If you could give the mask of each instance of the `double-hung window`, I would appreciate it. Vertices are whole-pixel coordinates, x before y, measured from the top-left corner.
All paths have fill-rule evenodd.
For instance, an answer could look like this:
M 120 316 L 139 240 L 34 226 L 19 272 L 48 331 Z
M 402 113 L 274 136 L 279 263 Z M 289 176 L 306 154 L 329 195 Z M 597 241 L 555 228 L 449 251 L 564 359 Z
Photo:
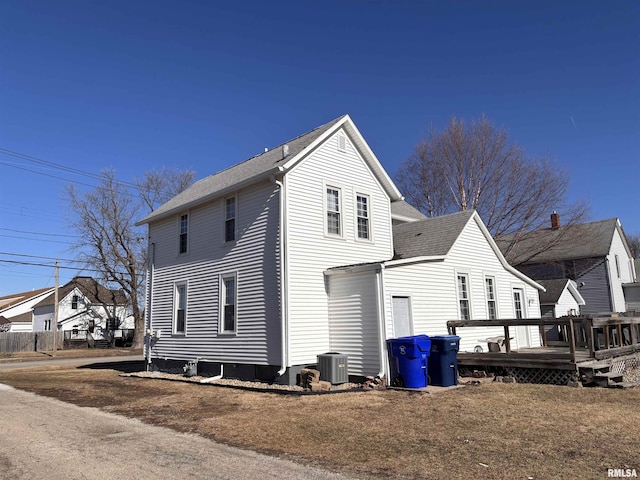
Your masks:
M 71 307 L 73 310 L 77 310 L 78 309 L 78 305 L 79 299 L 78 295 L 73 295 L 72 298 Z
M 356 194 L 357 214 L 357 233 L 358 239 L 370 240 L 370 229 L 369 206 L 369 196 L 362 194 Z
M 237 208 L 236 197 L 225 198 L 225 217 L 224 234 L 225 242 L 231 242 L 236 240 L 236 226 Z
M 464 274 L 459 274 L 457 277 L 458 293 L 460 316 L 461 320 L 470 320 L 471 316 L 470 314 L 469 291 L 469 285 L 468 276 Z
M 186 334 L 187 295 L 187 287 L 186 283 L 175 284 L 174 299 L 174 328 L 173 330 L 175 334 Z
M 492 320 L 497 318 L 496 298 L 495 285 L 495 279 L 492 277 L 485 277 L 486 295 L 487 301 L 487 305 L 488 319 Z
M 341 195 L 340 189 L 336 187 L 326 186 L 326 199 L 327 221 L 327 233 L 331 235 L 342 235 L 341 222 L 341 207 L 340 203 Z
M 220 318 L 220 333 L 235 333 L 237 330 L 237 274 L 221 275 Z
M 188 214 L 183 214 L 180 218 L 180 225 L 179 248 L 179 253 L 181 254 L 187 252 L 188 228 Z

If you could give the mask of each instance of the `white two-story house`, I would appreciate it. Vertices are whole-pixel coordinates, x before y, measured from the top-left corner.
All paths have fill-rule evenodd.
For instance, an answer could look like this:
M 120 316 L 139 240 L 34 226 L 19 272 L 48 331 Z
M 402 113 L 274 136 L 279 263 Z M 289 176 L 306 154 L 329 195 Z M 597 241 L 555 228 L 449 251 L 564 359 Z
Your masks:
M 148 225 L 150 261 L 148 274 L 147 327 L 154 334 L 145 352 L 152 369 L 180 372 L 187 361 L 198 360 L 198 373 L 217 376 L 222 365 L 226 376 L 293 383 L 301 368 L 316 362 L 318 354 L 335 351 L 349 355 L 349 373 L 355 375 L 386 374 L 386 339 L 409 334 L 447 334 L 446 320 L 461 319 L 540 317 L 538 292 L 542 287 L 508 265 L 475 211 L 429 220 L 407 203 L 347 114 L 268 151 L 197 182 L 139 222 Z M 468 328 L 462 340 L 462 348 L 472 348 L 491 332 Z M 527 326 L 517 337 L 520 346 L 539 345 L 537 333 Z

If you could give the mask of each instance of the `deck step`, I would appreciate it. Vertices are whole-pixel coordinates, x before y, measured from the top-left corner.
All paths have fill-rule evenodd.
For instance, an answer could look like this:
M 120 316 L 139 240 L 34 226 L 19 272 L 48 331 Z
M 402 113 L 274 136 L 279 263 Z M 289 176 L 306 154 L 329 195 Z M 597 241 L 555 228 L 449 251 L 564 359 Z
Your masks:
M 593 376 L 593 381 L 600 386 L 607 387 L 613 386 L 619 383 L 623 383 L 623 374 L 614 372 L 607 372 L 605 373 L 598 373 Z
M 581 369 L 600 370 L 609 370 L 611 366 L 611 364 L 607 362 L 592 362 L 594 363 L 589 363 L 585 365 L 579 365 Z

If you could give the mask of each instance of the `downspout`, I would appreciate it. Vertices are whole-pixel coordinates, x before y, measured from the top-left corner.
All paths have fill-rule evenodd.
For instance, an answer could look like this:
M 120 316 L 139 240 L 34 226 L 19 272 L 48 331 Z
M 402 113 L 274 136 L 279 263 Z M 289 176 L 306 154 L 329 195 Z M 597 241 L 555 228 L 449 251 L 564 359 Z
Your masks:
M 288 333 L 288 287 L 286 275 L 286 267 L 285 263 L 286 259 L 286 204 L 284 183 L 272 176 L 270 180 L 279 187 L 279 231 L 280 243 L 279 247 L 280 259 L 280 292 L 281 314 L 281 369 L 277 372 L 277 376 L 281 376 L 285 374 L 287 369 Z
M 378 377 L 382 378 L 388 370 L 387 366 L 388 360 L 386 353 L 386 324 L 385 301 L 384 278 L 384 273 L 385 265 L 381 263 L 380 268 L 376 273 L 376 299 L 378 307 L 378 316 L 379 344 L 380 366 L 380 372 L 378 373 Z
M 146 371 L 149 371 L 149 367 L 151 363 L 152 328 L 152 316 L 153 282 L 153 277 L 155 262 L 155 243 L 151 243 L 151 253 L 149 259 L 149 266 L 147 272 L 148 293 L 147 304 L 147 316 L 146 341 Z

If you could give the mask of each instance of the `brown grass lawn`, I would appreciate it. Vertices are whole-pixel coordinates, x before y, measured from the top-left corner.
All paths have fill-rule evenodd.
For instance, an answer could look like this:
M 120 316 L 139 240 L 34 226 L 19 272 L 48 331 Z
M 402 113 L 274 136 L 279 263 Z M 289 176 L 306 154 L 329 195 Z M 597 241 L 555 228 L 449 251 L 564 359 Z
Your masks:
M 0 382 L 83 406 L 93 406 L 107 411 L 185 432 L 193 432 L 228 444 L 295 459 L 367 477 L 402 478 L 595 478 L 607 478 L 607 468 L 634 468 L 640 472 L 640 390 L 582 389 L 536 385 L 490 383 L 429 394 L 389 390 L 314 396 L 298 396 L 251 392 L 217 386 L 120 376 L 117 371 L 57 366 L 0 372 Z

